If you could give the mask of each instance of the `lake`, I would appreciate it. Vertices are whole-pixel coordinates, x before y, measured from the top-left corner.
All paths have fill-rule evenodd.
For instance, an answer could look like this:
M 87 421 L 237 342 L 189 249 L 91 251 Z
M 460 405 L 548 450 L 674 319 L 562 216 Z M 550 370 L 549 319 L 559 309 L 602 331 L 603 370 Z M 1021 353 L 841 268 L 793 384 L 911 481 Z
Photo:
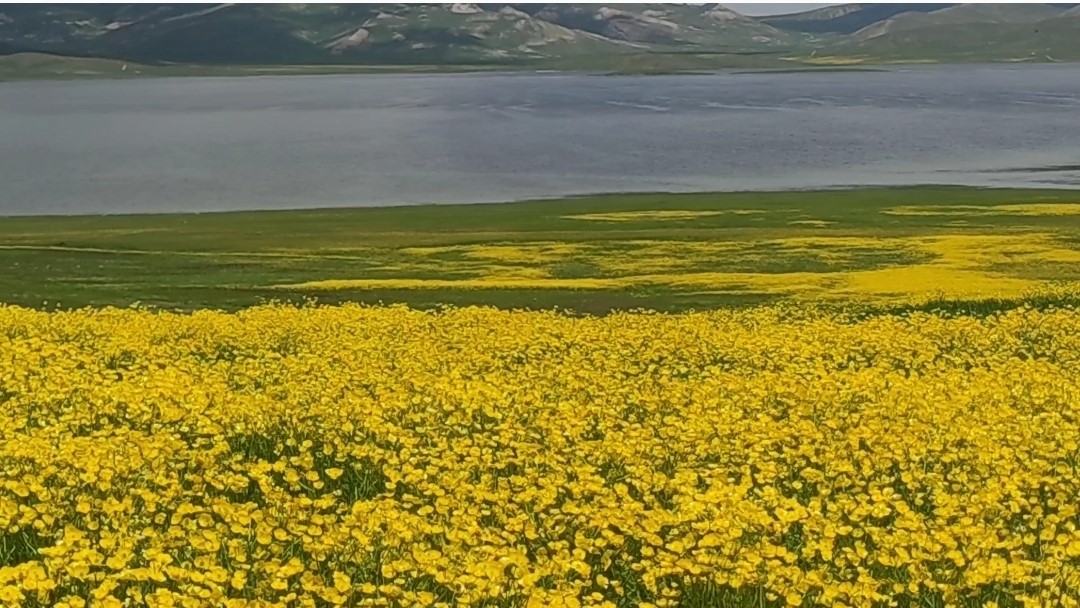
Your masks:
M 880 72 L 758 73 L 664 76 L 605 76 L 568 74 L 382 75 L 153 79 L 0 83 L 0 215 L 165 212 L 500 201 L 598 192 L 787 189 L 923 183 L 999 186 L 1080 186 L 1080 66 L 1061 65 L 898 67 Z

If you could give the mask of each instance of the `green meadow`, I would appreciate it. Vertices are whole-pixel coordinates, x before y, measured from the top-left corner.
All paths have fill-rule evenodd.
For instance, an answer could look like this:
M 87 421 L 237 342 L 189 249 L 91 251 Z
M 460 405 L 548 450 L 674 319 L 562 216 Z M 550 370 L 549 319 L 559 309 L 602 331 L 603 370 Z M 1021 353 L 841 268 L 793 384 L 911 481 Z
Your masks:
M 1073 302 L 1080 277 L 1080 191 L 913 187 L 801 192 L 607 195 L 515 203 L 189 214 L 1 218 L 0 225 L 0 300 L 12 304 L 49 308 L 140 304 L 164 309 L 239 308 L 270 300 L 335 302 L 404 303 L 419 307 L 480 304 L 511 308 L 563 308 L 590 313 L 629 308 L 683 310 L 789 301 L 845 305 L 855 301 L 888 308 L 950 304 L 993 307 L 1013 302 Z

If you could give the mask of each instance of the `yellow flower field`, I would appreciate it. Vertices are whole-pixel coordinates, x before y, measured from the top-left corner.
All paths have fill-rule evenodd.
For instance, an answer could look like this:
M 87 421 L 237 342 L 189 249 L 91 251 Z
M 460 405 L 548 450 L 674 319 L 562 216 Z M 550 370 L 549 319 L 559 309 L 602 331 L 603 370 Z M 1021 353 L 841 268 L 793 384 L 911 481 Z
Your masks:
M 1023 308 L 982 317 L 922 313 L 859 315 L 792 306 L 677 314 L 617 313 L 602 318 L 464 307 L 435 312 L 347 305 L 338 307 L 261 306 L 232 314 L 206 311 L 187 314 L 112 309 L 48 312 L 0 306 L 0 606 L 170 606 L 818 606 L 1078 606 L 1080 595 L 1080 310 Z

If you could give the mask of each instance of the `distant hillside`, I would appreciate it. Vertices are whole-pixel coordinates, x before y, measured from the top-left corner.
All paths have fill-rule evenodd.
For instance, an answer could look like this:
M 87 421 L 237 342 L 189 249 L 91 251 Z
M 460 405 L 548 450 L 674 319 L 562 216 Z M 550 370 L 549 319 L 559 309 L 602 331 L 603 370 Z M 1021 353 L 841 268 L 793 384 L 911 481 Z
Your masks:
M 858 30 L 853 35 L 854 39 L 860 41 L 903 31 L 954 25 L 971 25 L 982 24 L 1007 25 L 1032 24 L 1061 15 L 1064 11 L 1046 4 L 962 4 L 928 12 L 905 12 Z
M 829 54 L 880 57 L 895 59 L 950 61 L 1080 61 L 1080 19 L 1075 10 L 1048 5 L 1026 5 L 964 5 L 926 13 L 905 13 L 858 31 L 829 49 Z
M 954 4 L 886 4 L 848 4 L 833 6 L 799 13 L 762 17 L 761 21 L 777 28 L 808 33 L 824 33 L 849 34 L 902 13 L 911 12 L 928 12 L 950 7 Z
M 452 4 L 198 4 L 84 4 L 0 5 L 0 55 L 27 52 L 136 62 L 149 65 L 176 64 L 208 66 L 337 65 L 541 66 L 564 68 L 662 71 L 730 67 L 779 67 L 799 63 L 905 61 L 1059 61 L 1080 58 L 1080 9 L 1074 4 L 995 5 L 917 4 L 847 4 L 793 14 L 754 19 L 720 4 L 640 4 L 456 3 Z
M 649 44 L 675 46 L 687 45 L 710 48 L 760 49 L 774 47 L 789 47 L 798 41 L 798 36 L 778 29 L 761 21 L 741 14 L 721 5 L 627 4 L 593 5 L 548 4 L 544 5 L 518 5 L 521 9 L 535 18 L 576 30 L 585 31 L 610 39 Z

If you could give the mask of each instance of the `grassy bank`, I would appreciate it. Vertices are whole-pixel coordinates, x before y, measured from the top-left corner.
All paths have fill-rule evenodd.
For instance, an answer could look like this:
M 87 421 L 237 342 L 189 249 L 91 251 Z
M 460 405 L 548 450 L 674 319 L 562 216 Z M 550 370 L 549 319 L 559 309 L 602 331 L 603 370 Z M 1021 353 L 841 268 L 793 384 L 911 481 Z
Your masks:
M 535 308 L 562 307 L 589 312 L 638 307 L 675 310 L 785 301 L 865 302 L 883 306 L 911 305 L 937 298 L 968 301 L 1009 300 L 1080 281 L 1080 192 L 926 187 L 816 192 L 610 195 L 524 203 L 163 215 L 4 218 L 0 223 L 0 300 L 39 308 L 142 304 L 179 309 L 210 307 L 233 309 L 272 299 L 409 303 L 415 306 L 480 304 Z
M 38 53 L 20 53 L 0 57 L 0 81 L 76 79 L 127 79 L 173 77 L 226 77 L 288 75 L 336 75 L 392 73 L 457 73 L 520 69 L 516 66 L 458 64 L 360 65 L 336 64 L 302 65 L 149 65 L 119 60 L 92 58 L 69 57 Z
M 237 77 L 248 76 L 450 73 L 468 73 L 502 71 L 558 71 L 620 75 L 707 74 L 722 70 L 734 70 L 740 73 L 762 73 L 867 72 L 884 71 L 897 64 L 922 64 L 939 62 L 922 60 L 894 61 L 864 57 L 847 58 L 843 57 L 804 58 L 730 53 L 674 53 L 651 52 L 616 56 L 552 58 L 541 60 L 478 64 L 401 64 L 223 65 L 173 64 L 150 65 L 111 59 L 70 57 L 38 53 L 22 53 L 0 56 L 0 81 L 91 79 L 128 79 L 174 77 Z
M 120 60 L 61 56 L 41 53 L 19 53 L 0 57 L 0 81 L 63 79 L 123 79 L 169 77 L 228 77 L 274 75 L 324 75 L 398 73 L 469 73 L 473 72 L 550 70 L 594 73 L 638 75 L 692 73 L 708 73 L 723 69 L 822 71 L 835 70 L 836 66 L 822 66 L 786 59 L 780 56 L 731 53 L 683 53 L 643 52 L 625 55 L 581 56 L 527 60 L 508 60 L 487 63 L 379 64 L 248 65 L 144 64 Z

